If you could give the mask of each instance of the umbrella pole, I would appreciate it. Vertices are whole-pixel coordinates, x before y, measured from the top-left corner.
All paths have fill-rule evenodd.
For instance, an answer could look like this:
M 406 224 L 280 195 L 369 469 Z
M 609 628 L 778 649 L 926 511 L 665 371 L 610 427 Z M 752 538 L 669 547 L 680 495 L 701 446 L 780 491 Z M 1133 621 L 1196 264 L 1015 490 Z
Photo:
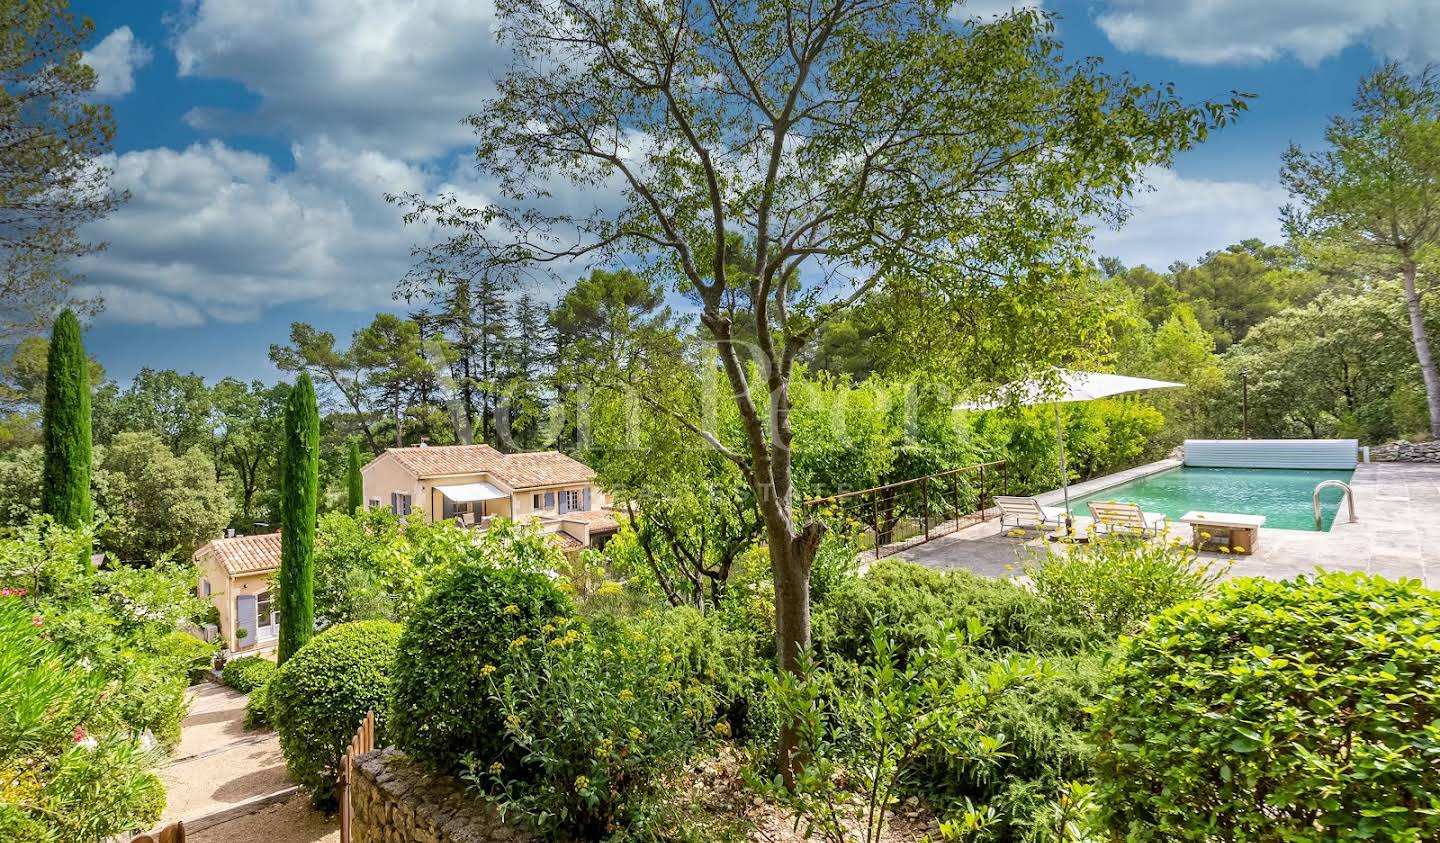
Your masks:
M 1058 401 L 1053 402 L 1056 423 L 1062 493 L 1065 511 L 1066 535 L 1073 536 L 1073 522 L 1068 495 L 1068 471 L 1066 463 L 1065 445 L 1062 420 Z

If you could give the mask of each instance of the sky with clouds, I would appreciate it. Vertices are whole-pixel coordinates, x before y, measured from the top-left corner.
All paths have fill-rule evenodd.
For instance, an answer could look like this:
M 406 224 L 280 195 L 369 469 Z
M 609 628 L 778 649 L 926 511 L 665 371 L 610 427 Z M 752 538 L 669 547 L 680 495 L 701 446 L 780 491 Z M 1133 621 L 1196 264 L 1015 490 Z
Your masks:
M 95 40 L 85 56 L 98 73 L 97 94 L 114 107 L 118 126 L 113 162 L 115 186 L 130 192 L 130 202 L 86 233 L 110 244 L 107 251 L 82 260 L 83 292 L 102 294 L 107 306 L 88 334 L 89 347 L 115 377 L 128 378 L 142 366 L 270 379 L 278 376 L 266 359 L 270 343 L 284 342 L 290 321 L 303 320 L 346 336 L 380 308 L 401 308 L 390 296 L 423 232 L 406 228 L 386 192 L 452 192 L 480 200 L 467 157 L 473 138 L 461 121 L 492 91 L 505 59 L 493 40 L 491 0 L 71 0 L 76 11 L 95 19 Z M 1290 142 L 1316 146 L 1329 115 L 1347 110 L 1357 79 L 1377 62 L 1393 59 L 1416 64 L 1440 60 L 1440 21 L 1430 0 L 1030 0 L 1059 15 L 1059 32 L 1071 56 L 1101 56 L 1107 67 L 1155 83 L 1173 82 L 1186 99 L 1224 99 L 1232 89 L 1256 94 L 1248 113 L 1167 171 L 1154 172 L 1128 226 L 1094 235 L 1099 252 L 1159 268 L 1251 236 L 1279 240 L 1278 208 L 1287 198 L 1277 183 L 1280 153 Z M 996 15 L 1015 5 L 1007 0 L 970 0 L 967 15 Z

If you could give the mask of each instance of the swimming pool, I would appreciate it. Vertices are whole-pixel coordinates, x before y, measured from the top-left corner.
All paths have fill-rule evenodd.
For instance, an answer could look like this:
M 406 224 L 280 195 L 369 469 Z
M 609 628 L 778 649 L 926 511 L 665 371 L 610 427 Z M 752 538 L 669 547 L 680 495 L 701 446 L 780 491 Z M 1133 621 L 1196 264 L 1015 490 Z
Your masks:
M 1333 479 L 1348 483 L 1353 475 L 1351 470 L 1218 468 L 1184 467 L 1167 470 L 1084 496 L 1071 498 L 1071 509 L 1077 515 L 1089 515 L 1088 503 L 1111 501 L 1135 502 L 1145 511 L 1162 513 L 1174 520 L 1189 511 L 1239 513 L 1266 516 L 1266 527 L 1315 531 L 1311 494 L 1319 482 Z M 1344 495 L 1339 489 L 1330 488 L 1321 492 L 1321 505 L 1324 530 L 1330 528 Z

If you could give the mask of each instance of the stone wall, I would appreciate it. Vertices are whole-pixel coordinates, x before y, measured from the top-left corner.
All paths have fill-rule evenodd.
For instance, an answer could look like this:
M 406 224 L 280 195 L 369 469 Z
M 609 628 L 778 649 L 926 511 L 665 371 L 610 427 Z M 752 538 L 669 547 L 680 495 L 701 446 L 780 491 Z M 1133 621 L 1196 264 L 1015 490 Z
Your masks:
M 1371 460 L 1375 462 L 1405 462 L 1440 463 L 1440 439 L 1420 443 L 1398 442 L 1370 448 Z
M 392 747 L 367 753 L 357 758 L 351 792 L 352 820 L 352 843 L 513 843 L 528 843 L 535 838 L 524 830 L 502 822 L 492 807 L 466 794 L 464 782 L 452 777 L 427 774 Z

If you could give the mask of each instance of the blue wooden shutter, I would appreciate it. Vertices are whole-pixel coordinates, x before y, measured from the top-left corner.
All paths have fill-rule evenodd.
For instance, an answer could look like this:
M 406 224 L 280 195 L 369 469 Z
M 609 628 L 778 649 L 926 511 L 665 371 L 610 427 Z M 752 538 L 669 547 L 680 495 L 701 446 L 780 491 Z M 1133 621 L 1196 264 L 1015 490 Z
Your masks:
M 590 511 L 591 507 L 591 490 L 588 486 L 583 489 L 582 511 Z
M 564 514 L 569 512 L 568 499 L 569 498 L 568 491 L 562 490 L 559 494 L 559 501 L 558 514 Z
M 236 600 L 236 622 L 235 620 L 237 646 L 245 646 L 254 645 L 258 639 L 257 608 L 257 600 L 255 595 L 237 595 Z M 241 638 L 237 632 L 243 628 L 246 632 L 246 636 Z
M 391 505 L 392 513 L 396 515 L 400 515 L 399 494 L 395 492 L 391 492 Z
M 554 507 L 555 503 L 555 493 L 552 491 L 548 491 L 544 493 L 544 508 L 548 510 Z

